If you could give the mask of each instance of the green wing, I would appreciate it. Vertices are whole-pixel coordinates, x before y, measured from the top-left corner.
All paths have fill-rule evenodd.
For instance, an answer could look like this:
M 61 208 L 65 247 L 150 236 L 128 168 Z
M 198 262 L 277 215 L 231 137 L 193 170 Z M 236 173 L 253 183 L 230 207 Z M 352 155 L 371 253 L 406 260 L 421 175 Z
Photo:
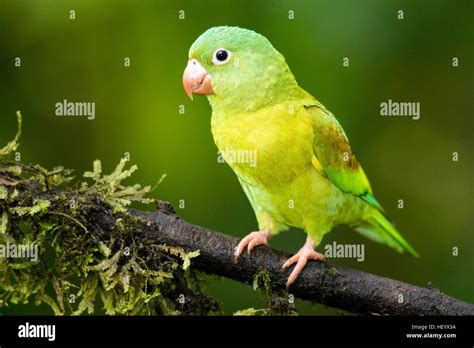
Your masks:
M 335 117 L 320 104 L 317 102 L 311 105 L 305 106 L 305 112 L 307 112 L 312 122 L 314 135 L 313 147 L 315 159 L 318 163 L 313 162 L 318 170 L 323 170 L 323 174 L 327 176 L 338 188 L 344 192 L 359 196 L 371 205 L 382 211 L 384 210 L 373 196 L 369 181 L 351 149 L 346 135 Z
M 383 209 L 373 195 L 369 182 L 362 168 L 358 162 L 350 147 L 347 137 L 335 117 L 320 104 L 316 102 L 313 104 L 305 107 L 305 112 L 307 112 L 312 122 L 314 138 L 313 143 L 314 158 L 312 162 L 318 171 L 329 178 L 331 182 L 344 192 L 358 196 L 375 208 L 366 221 L 362 221 L 356 228 L 359 233 L 378 242 L 385 244 L 399 251 L 406 251 L 415 256 L 419 256 L 409 243 L 404 239 L 385 215 Z

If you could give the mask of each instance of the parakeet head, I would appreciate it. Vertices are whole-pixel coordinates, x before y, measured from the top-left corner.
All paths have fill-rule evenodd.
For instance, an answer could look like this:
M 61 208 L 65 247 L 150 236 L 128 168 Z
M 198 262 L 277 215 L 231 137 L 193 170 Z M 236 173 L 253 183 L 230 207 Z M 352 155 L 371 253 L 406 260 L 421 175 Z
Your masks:
M 294 78 L 283 57 L 265 37 L 253 31 L 236 27 L 221 26 L 212 28 L 203 33 L 192 45 L 189 52 L 189 61 L 183 75 L 183 83 L 185 91 L 191 99 L 193 94 L 207 95 L 214 110 L 237 112 L 251 111 L 295 97 L 300 91 Z

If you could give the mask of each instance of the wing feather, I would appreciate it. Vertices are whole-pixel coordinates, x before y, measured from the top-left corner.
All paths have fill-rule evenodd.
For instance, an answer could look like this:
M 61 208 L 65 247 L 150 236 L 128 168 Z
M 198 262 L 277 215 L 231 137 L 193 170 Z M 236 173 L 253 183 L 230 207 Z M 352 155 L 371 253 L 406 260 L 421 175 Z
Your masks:
M 314 159 L 313 164 L 316 170 L 321 171 L 321 166 L 325 174 L 331 181 L 335 185 L 344 192 L 352 194 L 360 197 L 379 210 L 383 211 L 382 207 L 373 196 L 370 184 L 363 170 L 351 148 L 347 137 L 342 128 L 334 116 L 320 104 L 316 103 L 305 106 L 305 111 L 311 119 L 314 137 L 313 142 Z

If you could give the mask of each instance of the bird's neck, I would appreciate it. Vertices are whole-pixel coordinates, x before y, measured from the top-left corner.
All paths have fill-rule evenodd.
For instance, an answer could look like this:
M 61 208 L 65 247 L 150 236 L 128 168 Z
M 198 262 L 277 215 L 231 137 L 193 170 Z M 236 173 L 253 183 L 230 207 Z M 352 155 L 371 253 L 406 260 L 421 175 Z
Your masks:
M 290 83 L 275 83 L 263 88 L 256 89 L 250 94 L 243 94 L 239 93 L 232 96 L 221 96 L 217 94 L 208 95 L 208 100 L 213 110 L 213 114 L 221 114 L 225 115 L 245 113 L 251 113 L 270 106 L 290 101 L 311 98 L 309 94 L 297 85 L 296 81 L 290 81 Z

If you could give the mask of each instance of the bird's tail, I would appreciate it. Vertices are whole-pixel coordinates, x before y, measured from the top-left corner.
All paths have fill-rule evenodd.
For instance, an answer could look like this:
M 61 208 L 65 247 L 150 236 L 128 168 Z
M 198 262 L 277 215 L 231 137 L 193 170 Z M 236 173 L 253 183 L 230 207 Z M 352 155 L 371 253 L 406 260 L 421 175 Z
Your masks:
M 366 237 L 375 241 L 393 248 L 400 252 L 407 252 L 416 257 L 420 256 L 414 249 L 401 235 L 394 226 L 382 212 L 375 208 L 370 210 L 370 215 L 361 223 L 355 226 L 355 230 Z

